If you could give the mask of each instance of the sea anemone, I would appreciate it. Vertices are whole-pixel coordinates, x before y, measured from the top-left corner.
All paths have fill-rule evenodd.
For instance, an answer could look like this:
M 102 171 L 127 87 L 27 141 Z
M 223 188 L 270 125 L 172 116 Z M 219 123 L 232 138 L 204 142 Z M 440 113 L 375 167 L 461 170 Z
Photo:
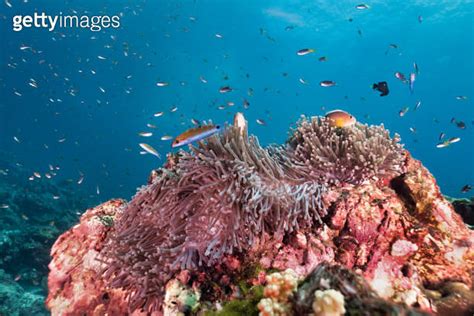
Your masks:
M 396 176 L 402 173 L 404 168 L 404 153 L 403 146 L 399 143 L 400 139 L 396 133 L 393 139 L 383 125 L 377 126 L 370 126 L 358 123 L 350 127 L 344 128 L 332 127 L 327 119 L 319 117 L 306 118 L 302 117 L 288 143 L 290 149 L 288 153 L 297 175 L 331 185 L 342 183 L 359 184 L 364 181 Z
M 285 234 L 298 230 L 307 231 L 319 227 L 326 212 L 322 202 L 322 197 L 325 187 L 310 179 L 290 177 L 288 160 L 282 147 L 262 148 L 255 137 L 248 137 L 247 130 L 241 126 L 228 126 L 223 134 L 210 137 L 206 143 L 201 142 L 189 152 L 179 151 L 172 167 L 162 170 L 161 175 L 153 177 L 152 183 L 140 190 L 124 210 L 115 227 L 115 234 L 101 255 L 107 267 L 103 274 L 111 286 L 126 289 L 129 294 L 130 310 L 159 311 L 163 300 L 164 286 L 177 272 L 184 269 L 193 270 L 204 269 L 217 263 L 227 254 L 239 254 L 256 245 L 267 235 L 282 239 Z
M 329 185 L 341 181 L 352 183 L 400 172 L 402 157 L 402 147 L 397 143 L 399 139 L 390 139 L 387 131 L 380 127 L 370 127 L 358 124 L 348 129 L 331 128 L 324 119 L 302 120 L 287 146 L 277 146 L 261 147 L 255 137 L 248 136 L 246 123 L 240 115 L 233 126 L 228 126 L 222 134 L 213 136 L 191 148 L 190 152 L 181 151 L 169 157 L 167 166 L 151 177 L 149 185 L 140 189 L 115 223 L 115 233 L 100 255 L 106 266 L 104 275 L 110 286 L 127 290 L 130 310 L 161 311 L 166 283 L 181 270 L 205 271 L 217 264 L 227 255 L 242 255 L 243 260 L 248 260 L 245 255 L 251 247 L 256 247 L 268 236 L 282 241 L 284 236 L 296 232 L 314 232 L 321 226 L 323 217 L 328 214 L 321 198 Z

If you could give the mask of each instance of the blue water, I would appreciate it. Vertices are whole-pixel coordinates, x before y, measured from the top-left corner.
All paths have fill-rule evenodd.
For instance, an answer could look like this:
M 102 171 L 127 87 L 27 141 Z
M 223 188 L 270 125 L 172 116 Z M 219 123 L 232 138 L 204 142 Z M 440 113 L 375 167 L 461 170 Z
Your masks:
M 62 167 L 53 181 L 67 179 L 76 182 L 81 171 L 85 176 L 82 188 L 96 201 L 116 197 L 130 198 L 137 186 L 144 184 L 151 169 L 158 167 L 164 162 L 151 155 L 140 155 L 139 143 L 144 142 L 153 146 L 164 156 L 171 150 L 169 141 L 159 140 L 164 135 L 175 136 L 193 125 L 190 118 L 218 123 L 231 122 L 234 112 L 243 111 L 249 122 L 249 130 L 264 144 L 285 142 L 289 128 L 302 115 L 323 115 L 326 111 L 339 108 L 349 111 L 362 122 L 385 125 L 390 131 L 399 133 L 408 150 L 428 167 L 438 180 L 444 194 L 461 197 L 461 186 L 474 183 L 473 158 L 474 100 L 473 1 L 368 1 L 369 10 L 356 10 L 357 1 L 68 1 L 10 1 L 12 7 L 0 2 L 0 150 L 32 172 L 47 173 L 49 164 Z M 17 32 L 12 31 L 12 17 L 36 12 L 74 14 L 80 15 L 121 15 L 121 28 L 95 32 L 85 29 L 61 29 L 54 32 L 32 28 Z M 420 69 L 412 95 L 407 86 L 393 76 L 398 70 L 409 77 L 414 61 Z M 435 148 L 442 131 L 448 137 L 460 137 L 461 141 L 446 148 Z M 383 98 L 370 88 L 372 83 L 388 81 L 390 94 Z M 298 57 L 296 52 L 303 48 L 314 48 L 316 53 Z M 319 86 L 320 80 L 334 80 L 338 86 L 325 88 Z M 462 130 L 450 121 L 454 118 L 465 122 L 466 128 Z M 137 135 L 143 131 L 153 131 L 153 138 L 144 138 Z M 228 85 L 235 90 L 221 95 L 219 88 Z M 245 98 L 251 103 L 249 109 L 243 109 L 242 103 Z M 157 81 L 166 81 L 170 86 L 156 87 Z M 28 85 L 31 77 L 37 82 L 37 89 Z M 410 107 L 405 116 L 399 117 L 399 110 Z M 162 117 L 152 117 L 158 111 L 166 112 Z M 258 125 L 255 119 L 263 119 L 267 125 Z M 146 123 L 156 124 L 158 129 L 147 128 Z M 456 100 L 457 95 L 467 96 L 468 100 Z M 320 56 L 327 56 L 327 62 L 317 61 Z M 418 101 L 423 102 L 417 111 L 413 110 Z M 225 105 L 229 100 L 236 103 L 231 107 Z M 173 106 L 178 106 L 177 112 L 169 112 Z M 396 44 L 398 48 L 389 48 L 389 44 Z M 21 50 L 22 44 L 32 48 Z M 203 84 L 200 75 L 209 82 Z M 302 77 L 308 84 L 299 83 Z M 68 92 L 75 89 L 75 97 Z

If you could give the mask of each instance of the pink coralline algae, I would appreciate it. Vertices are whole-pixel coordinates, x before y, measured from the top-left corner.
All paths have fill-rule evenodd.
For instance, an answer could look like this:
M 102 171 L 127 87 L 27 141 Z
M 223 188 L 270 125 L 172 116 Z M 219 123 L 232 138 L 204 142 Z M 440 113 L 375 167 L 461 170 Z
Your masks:
M 292 269 L 302 280 L 319 266 L 330 264 L 350 269 L 363 278 L 380 299 L 395 304 L 404 304 L 430 312 L 468 311 L 473 308 L 474 236 L 441 194 L 433 176 L 398 143 L 398 136 L 392 139 L 383 127 L 358 124 L 348 129 L 331 128 L 323 118 L 302 119 L 285 146 L 262 148 L 255 137 L 247 135 L 246 124 L 238 123 L 186 152 L 170 155 L 164 167 L 153 172 L 147 186 L 142 187 L 130 202 L 112 201 L 87 211 L 79 224 L 61 236 L 53 247 L 50 268 L 48 305 L 53 315 L 94 314 L 173 314 L 169 311 L 194 312 L 227 309 L 225 302 L 240 300 L 253 306 L 256 314 L 258 302 L 248 303 L 249 288 L 265 287 L 267 271 Z M 184 293 L 193 293 L 192 305 L 182 301 L 167 302 L 167 297 L 185 297 Z M 169 294 L 170 289 L 181 292 Z
M 113 227 L 107 224 L 115 217 L 120 207 L 124 205 L 124 200 L 111 200 L 86 212 L 81 218 L 80 223 L 75 226 L 59 237 L 53 246 L 51 252 L 52 260 L 49 265 L 50 273 L 48 279 L 49 296 L 46 303 L 53 315 L 76 315 L 81 311 L 86 311 L 91 315 L 103 315 L 104 310 L 110 314 L 127 309 L 124 299 L 125 295 L 119 290 L 105 290 L 106 284 L 98 276 L 102 268 L 101 262 L 96 260 L 97 256 L 102 249 L 104 241 Z

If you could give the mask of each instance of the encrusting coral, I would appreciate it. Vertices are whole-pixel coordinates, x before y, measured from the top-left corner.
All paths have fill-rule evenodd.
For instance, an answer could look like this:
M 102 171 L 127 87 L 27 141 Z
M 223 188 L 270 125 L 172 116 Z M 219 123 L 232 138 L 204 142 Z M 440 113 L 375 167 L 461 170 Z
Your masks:
M 266 276 L 266 285 L 263 292 L 264 297 L 257 306 L 260 312 L 259 316 L 268 316 L 287 315 L 290 310 L 288 303 L 289 298 L 297 288 L 298 282 L 298 276 L 292 269 L 288 269 L 282 273 L 276 272 Z
M 315 298 L 312 305 L 315 316 L 339 316 L 344 315 L 345 311 L 344 304 L 344 297 L 339 291 L 331 289 L 321 291 L 323 290 L 317 290 L 315 293 Z
M 146 314 L 159 315 L 163 313 L 164 298 L 177 279 L 186 291 L 181 293 L 200 293 L 180 300 L 187 303 L 176 309 L 226 310 L 237 305 L 224 303 L 242 301 L 247 313 L 258 313 L 257 305 L 263 295 L 257 295 L 258 289 L 266 285 L 265 275 L 276 270 L 283 271 L 290 268 L 303 278 L 325 262 L 346 267 L 358 272 L 380 297 L 378 304 L 388 299 L 430 311 L 450 309 L 442 300 L 430 300 L 439 287 L 450 282 L 465 284 L 468 289 L 449 296 L 469 302 L 474 256 L 472 241 L 473 235 L 441 194 L 432 175 L 407 153 L 398 142 L 398 138 L 392 139 L 383 127 L 358 124 L 342 129 L 328 126 L 324 118 L 303 119 L 286 145 L 262 148 L 255 137 L 248 136 L 245 122 L 241 120 L 188 151 L 169 156 L 166 165 L 152 173 L 148 185 L 141 188 L 128 204 L 116 208 L 113 223 L 98 240 L 80 243 L 83 254 L 95 254 L 96 266 L 91 270 L 91 255 L 77 256 L 69 260 L 71 244 L 77 247 L 76 234 L 64 234 L 53 249 L 67 249 L 61 253 L 53 251 L 53 262 L 62 262 L 61 268 L 51 263 L 50 285 L 59 284 L 72 288 L 77 284 L 87 285 L 90 304 L 84 307 L 84 297 L 55 287 L 48 298 L 48 305 L 55 315 L 68 315 L 60 303 L 65 300 L 76 311 L 90 312 L 100 306 L 105 311 L 121 311 L 135 315 Z M 106 291 L 108 302 L 120 302 L 111 306 L 101 300 Z M 307 309 L 312 313 L 313 291 Z M 347 289 L 338 287 L 347 300 Z M 291 310 L 297 311 L 294 301 L 290 299 Z M 91 226 L 85 218 L 81 226 Z M 345 309 L 358 307 L 348 304 Z M 95 245 L 90 252 L 87 245 Z M 467 302 L 463 310 L 471 308 Z M 67 262 L 76 262 L 69 268 Z

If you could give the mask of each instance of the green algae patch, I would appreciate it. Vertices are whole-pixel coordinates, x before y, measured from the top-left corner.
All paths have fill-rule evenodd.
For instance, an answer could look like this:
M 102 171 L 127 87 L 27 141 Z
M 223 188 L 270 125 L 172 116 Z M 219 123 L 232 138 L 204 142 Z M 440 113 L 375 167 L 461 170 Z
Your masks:
M 246 299 L 239 300 L 235 300 L 224 303 L 222 310 L 218 311 L 207 311 L 203 314 L 206 316 L 237 316 L 244 315 L 257 316 L 259 313 L 257 306 L 260 301 L 263 297 L 263 286 L 253 286 L 248 290 Z
M 112 227 L 114 224 L 114 218 L 112 216 L 108 215 L 104 215 L 100 216 L 97 216 L 99 220 L 104 226 L 108 227 Z

